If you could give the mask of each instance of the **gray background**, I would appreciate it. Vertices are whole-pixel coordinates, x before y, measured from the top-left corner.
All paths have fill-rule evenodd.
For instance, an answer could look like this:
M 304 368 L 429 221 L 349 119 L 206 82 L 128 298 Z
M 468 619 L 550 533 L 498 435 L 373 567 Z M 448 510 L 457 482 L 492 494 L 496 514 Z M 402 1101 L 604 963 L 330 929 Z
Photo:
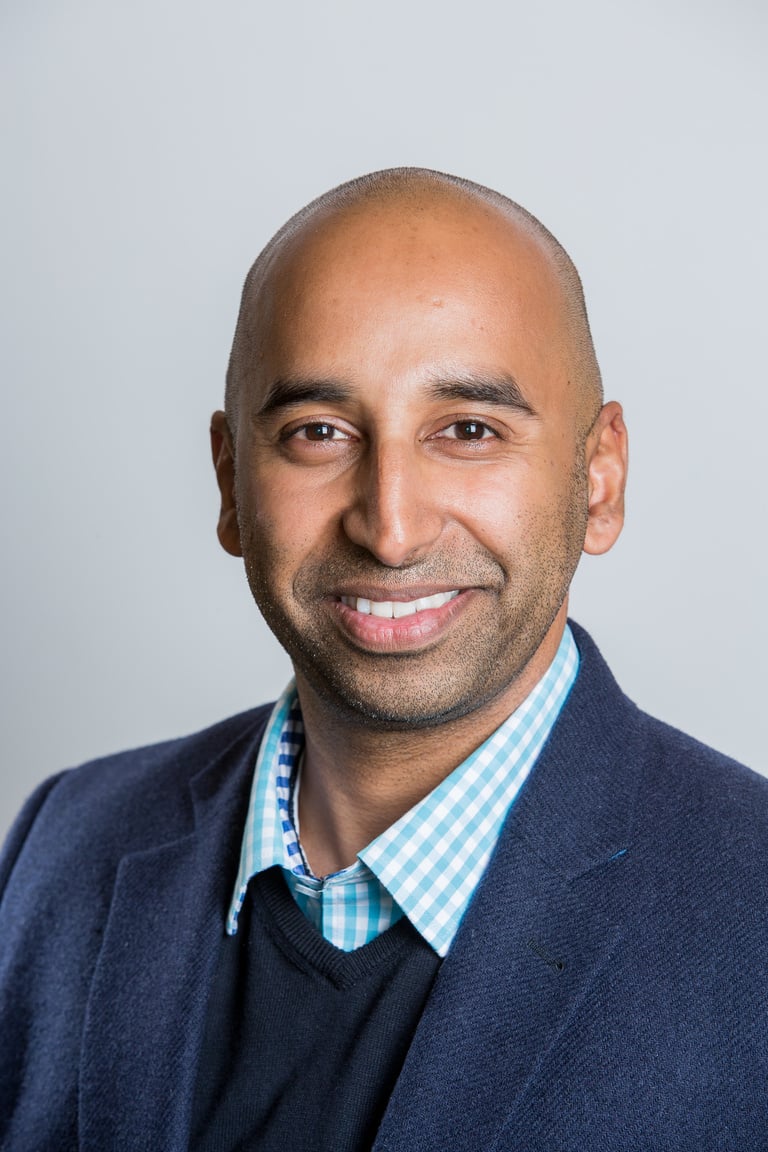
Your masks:
M 649 710 L 766 771 L 763 655 L 768 637 L 765 616 L 765 322 L 768 257 L 766 154 L 766 8 L 761 0 L 606 0 L 344 3 L 164 0 L 5 1 L 0 8 L 0 115 L 3 127 L 1 373 L 3 393 L 2 782 L 0 833 L 35 782 L 55 769 L 110 750 L 184 733 L 274 695 L 289 667 L 251 605 L 240 564 L 219 551 L 214 534 L 216 499 L 207 443 L 208 413 L 218 405 L 241 282 L 249 261 L 285 217 L 321 190 L 366 170 L 409 162 L 446 169 L 498 187 L 537 213 L 568 247 L 582 271 L 608 397 L 623 400 L 633 440 L 628 526 L 613 554 L 584 560 L 573 594 L 572 613 L 593 631 L 627 692 Z

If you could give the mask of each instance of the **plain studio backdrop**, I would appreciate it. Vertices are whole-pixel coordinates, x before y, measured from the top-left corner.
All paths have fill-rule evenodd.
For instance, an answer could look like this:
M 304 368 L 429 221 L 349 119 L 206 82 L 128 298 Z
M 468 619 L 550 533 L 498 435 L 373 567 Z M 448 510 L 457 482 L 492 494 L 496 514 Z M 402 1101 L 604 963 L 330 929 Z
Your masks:
M 3 123 L 2 236 L 3 540 L 3 761 L 0 833 L 36 782 L 52 771 L 116 749 L 180 735 L 276 695 L 290 669 L 252 604 L 240 563 L 220 552 L 214 534 L 217 502 L 208 446 L 208 415 L 219 405 L 242 279 L 252 258 L 286 217 L 325 188 L 368 170 L 411 163 L 455 172 L 500 189 L 536 213 L 566 245 L 582 272 L 607 397 L 622 400 L 631 434 L 631 467 L 626 532 L 611 555 L 583 560 L 572 597 L 572 615 L 591 630 L 625 690 L 645 709 L 765 771 L 766 387 L 765 316 L 768 299 L 766 5 L 760 0 L 511 0 L 367 2 L 107 0 L 7 2 L 0 9 L 0 115 Z

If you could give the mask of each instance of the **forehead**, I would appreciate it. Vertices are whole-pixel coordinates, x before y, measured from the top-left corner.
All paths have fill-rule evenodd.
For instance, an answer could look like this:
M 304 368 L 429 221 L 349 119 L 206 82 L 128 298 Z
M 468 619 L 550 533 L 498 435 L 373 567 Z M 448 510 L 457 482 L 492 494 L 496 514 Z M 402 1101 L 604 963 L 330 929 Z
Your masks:
M 388 202 L 333 212 L 306 225 L 277 252 L 252 304 L 261 364 L 254 384 L 258 392 L 280 373 L 333 372 L 354 380 L 375 372 L 388 382 L 439 373 L 442 363 L 453 363 L 468 371 L 508 371 L 532 388 L 546 379 L 549 387 L 568 372 L 566 302 L 555 262 L 542 241 L 524 221 L 514 221 L 493 206 L 463 198 L 432 199 L 421 203 Z

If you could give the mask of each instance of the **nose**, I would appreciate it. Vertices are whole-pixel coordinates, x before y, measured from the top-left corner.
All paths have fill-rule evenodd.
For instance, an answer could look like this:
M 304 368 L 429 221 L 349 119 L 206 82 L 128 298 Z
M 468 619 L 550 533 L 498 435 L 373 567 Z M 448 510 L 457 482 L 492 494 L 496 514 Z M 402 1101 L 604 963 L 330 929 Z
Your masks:
M 353 496 L 342 520 L 345 533 L 351 541 L 367 550 L 382 564 L 391 567 L 399 567 L 414 562 L 427 553 L 438 538 L 443 528 L 444 514 L 440 504 L 439 478 L 432 474 L 427 461 L 419 456 L 418 446 L 399 442 L 373 445 L 356 468 Z

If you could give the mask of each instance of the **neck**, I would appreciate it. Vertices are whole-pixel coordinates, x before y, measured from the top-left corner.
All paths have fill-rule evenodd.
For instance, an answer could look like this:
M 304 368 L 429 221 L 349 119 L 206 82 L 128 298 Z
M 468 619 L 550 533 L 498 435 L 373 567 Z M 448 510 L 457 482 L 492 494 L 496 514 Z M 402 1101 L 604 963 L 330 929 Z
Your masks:
M 543 643 L 531 661 L 504 693 L 468 714 L 431 728 L 400 730 L 375 729 L 364 719 L 338 707 L 317 694 L 300 672 L 296 677 L 306 739 L 299 807 L 302 850 L 315 876 L 328 875 L 352 864 L 359 852 L 430 792 L 499 727 L 524 700 L 552 663 L 563 629 Z

